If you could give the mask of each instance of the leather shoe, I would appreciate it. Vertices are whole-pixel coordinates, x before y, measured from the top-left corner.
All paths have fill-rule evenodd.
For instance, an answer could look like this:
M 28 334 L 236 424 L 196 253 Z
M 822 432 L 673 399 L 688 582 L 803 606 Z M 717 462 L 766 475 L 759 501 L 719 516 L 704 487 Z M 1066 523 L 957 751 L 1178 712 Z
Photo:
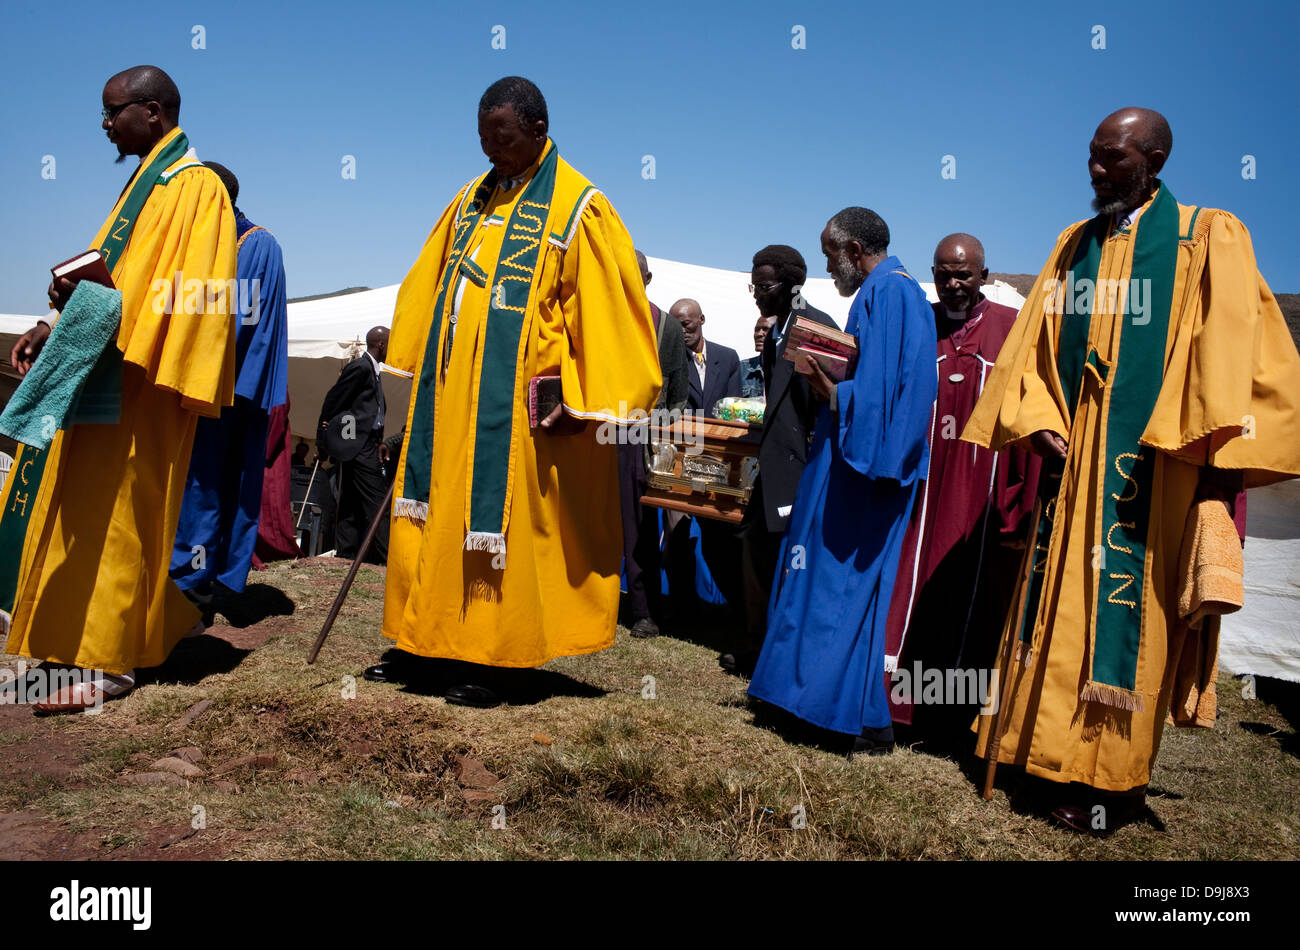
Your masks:
M 718 662 L 721 668 L 727 672 L 742 676 L 752 677 L 759 657 L 759 650 L 743 650 L 733 653 L 725 653 L 719 656 Z
M 660 635 L 660 629 L 653 619 L 649 617 L 645 617 L 637 620 L 630 629 L 631 636 L 641 639 L 657 637 Z
M 1051 810 L 1050 817 L 1053 822 L 1066 829 L 1096 837 L 1106 837 L 1111 833 L 1111 829 L 1104 826 L 1099 828 L 1094 826 L 1092 813 L 1082 806 L 1075 804 L 1062 804 Z
M 363 673 L 363 678 L 368 681 L 386 683 L 405 683 L 405 677 L 399 671 L 398 666 L 390 661 L 377 664 L 366 668 Z
M 503 702 L 500 696 L 489 688 L 473 684 L 464 684 L 449 688 L 444 695 L 446 700 L 450 704 L 484 709 L 497 707 Z

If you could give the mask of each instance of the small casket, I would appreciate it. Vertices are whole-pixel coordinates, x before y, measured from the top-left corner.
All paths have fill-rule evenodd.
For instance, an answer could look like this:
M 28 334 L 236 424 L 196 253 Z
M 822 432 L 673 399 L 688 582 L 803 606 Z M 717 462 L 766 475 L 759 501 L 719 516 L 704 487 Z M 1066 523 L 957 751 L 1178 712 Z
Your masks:
M 650 466 L 647 489 L 641 500 L 643 504 L 736 524 L 742 520 L 758 468 L 757 454 L 762 431 L 762 424 L 685 415 L 668 424 L 650 426 Z

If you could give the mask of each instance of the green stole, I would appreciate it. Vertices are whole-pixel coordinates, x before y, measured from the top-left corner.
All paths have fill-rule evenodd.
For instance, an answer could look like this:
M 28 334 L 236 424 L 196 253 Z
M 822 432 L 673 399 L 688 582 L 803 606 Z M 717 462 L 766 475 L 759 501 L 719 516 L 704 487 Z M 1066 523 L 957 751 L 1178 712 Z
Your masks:
M 513 209 L 498 257 L 490 274 L 467 256 L 471 238 L 497 185 L 496 171 L 489 171 L 459 209 L 454 239 L 440 283 L 415 392 L 403 480 L 403 496 L 394 502 L 394 514 L 422 524 L 427 518 L 430 495 L 438 392 L 451 342 L 445 339 L 460 275 L 481 287 L 493 287 L 482 335 L 483 341 L 477 379 L 456 383 L 476 387 L 474 446 L 469 454 L 470 490 L 467 533 L 464 548 L 503 555 L 512 483 L 511 459 L 516 438 L 515 407 L 520 396 L 521 372 L 525 347 L 524 332 L 533 300 L 542 247 L 555 185 L 559 151 L 552 145 Z
M 14 610 L 24 552 L 33 526 L 31 517 L 43 489 L 47 462 L 52 448 L 40 449 L 20 444 L 3 494 L 4 506 L 0 513 L 0 629 L 7 630 Z M 155 185 L 164 182 L 162 175 L 167 168 L 182 158 L 189 149 L 188 139 L 183 132 L 179 132 L 147 165 L 141 167 L 128 185 L 129 192 L 100 250 L 111 274 L 128 245 L 134 227 Z M 110 343 L 88 376 L 86 386 L 104 392 L 113 388 L 120 394 L 122 354 L 114 343 Z M 71 425 L 75 419 L 70 415 L 66 424 Z
M 1105 555 L 1094 562 L 1098 573 L 1098 594 L 1090 647 L 1090 671 L 1081 698 L 1124 709 L 1142 711 L 1144 699 L 1136 690 L 1137 662 L 1142 630 L 1142 601 L 1151 510 L 1155 449 L 1138 444 L 1161 390 L 1180 236 L 1178 205 L 1164 184 L 1138 220 L 1128 287 L 1123 288 L 1125 305 L 1130 299 L 1134 280 L 1142 282 L 1149 320 L 1140 324 L 1127 314 L 1120 320 L 1119 343 L 1109 368 L 1088 343 L 1093 312 L 1111 299 L 1109 293 L 1096 290 L 1102 247 L 1109 234 L 1109 217 L 1094 217 L 1083 229 L 1066 276 L 1066 292 L 1073 294 L 1075 282 L 1089 281 L 1094 292 L 1083 307 L 1062 315 L 1057 347 L 1057 370 L 1067 402 L 1078 410 L 1081 400 L 1091 399 L 1103 406 L 1104 432 L 1099 449 L 1104 475 L 1096 489 L 1101 528 L 1098 546 Z M 1034 546 L 1029 559 L 1028 591 L 1018 626 L 1022 655 L 1031 648 L 1056 511 L 1067 502 L 1062 487 L 1063 462 L 1055 460 L 1045 463 L 1040 484 Z

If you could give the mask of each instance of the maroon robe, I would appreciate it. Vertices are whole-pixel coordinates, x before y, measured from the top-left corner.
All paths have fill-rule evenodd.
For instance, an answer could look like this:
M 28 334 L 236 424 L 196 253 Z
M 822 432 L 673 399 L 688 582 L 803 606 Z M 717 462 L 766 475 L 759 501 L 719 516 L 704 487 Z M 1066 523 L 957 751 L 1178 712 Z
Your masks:
M 261 514 L 252 566 L 258 570 L 264 569 L 264 562 L 299 557 L 291 509 L 291 485 L 292 437 L 288 420 L 288 400 L 284 405 L 274 407 L 269 412 L 266 468 L 263 481 Z
M 908 526 L 886 627 L 886 678 L 895 668 L 908 674 L 915 694 L 920 692 L 914 665 L 919 661 L 924 669 L 992 669 L 1037 488 L 1040 458 L 1018 447 L 996 453 L 958 440 L 991 372 L 1018 311 L 981 298 L 964 323 L 951 319 L 941 304 L 936 304 L 938 394 L 931 420 L 929 470 Z M 970 702 L 955 710 L 951 707 L 923 719 L 970 723 Z M 891 713 L 895 722 L 912 723 L 915 705 L 896 702 L 891 690 Z

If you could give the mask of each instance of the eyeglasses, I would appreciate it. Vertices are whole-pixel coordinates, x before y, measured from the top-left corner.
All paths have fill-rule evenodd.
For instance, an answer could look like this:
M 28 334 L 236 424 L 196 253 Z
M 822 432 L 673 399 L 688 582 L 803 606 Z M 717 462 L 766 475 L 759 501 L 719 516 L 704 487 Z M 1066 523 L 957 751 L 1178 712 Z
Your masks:
M 133 104 L 140 104 L 153 101 L 151 98 L 137 98 L 116 106 L 103 108 L 101 111 L 101 119 L 106 121 L 113 122 L 122 110 Z
M 761 290 L 765 293 L 773 293 L 783 285 L 779 282 L 764 282 L 757 284 L 752 283 L 748 284 L 748 289 L 751 294 L 757 290 Z

